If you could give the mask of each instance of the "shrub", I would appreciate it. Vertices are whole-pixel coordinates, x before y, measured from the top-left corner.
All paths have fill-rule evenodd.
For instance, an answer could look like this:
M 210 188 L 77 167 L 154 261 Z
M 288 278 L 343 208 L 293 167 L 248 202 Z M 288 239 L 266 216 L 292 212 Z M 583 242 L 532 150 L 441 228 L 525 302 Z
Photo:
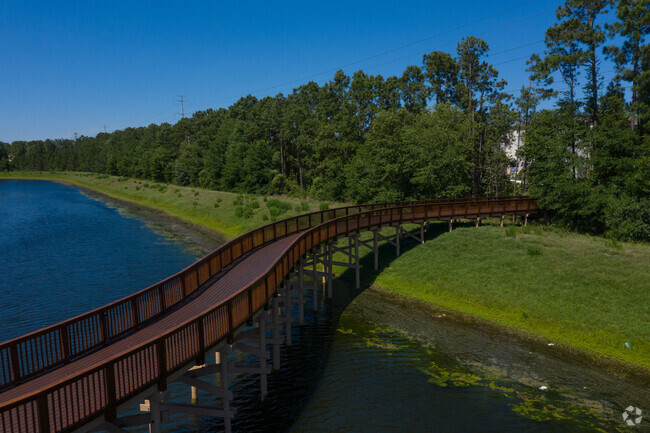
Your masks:
M 278 217 L 285 212 L 284 210 L 274 207 L 270 207 L 269 209 L 268 207 L 272 221 L 275 221 L 277 218 Z
M 214 205 L 214 208 L 218 208 L 219 207 L 219 203 L 214 203 L 213 207 Z
M 277 215 L 284 213 L 292 208 L 292 206 L 290 202 L 282 201 L 278 199 L 274 198 L 272 198 L 267 200 L 266 204 L 267 208 L 271 211 L 271 209 L 278 209 L 276 210 L 280 212 Z
M 243 215 L 243 207 L 239 206 L 238 205 L 235 209 L 235 215 L 237 218 L 241 218 Z
M 305 212 L 309 211 L 309 204 L 306 202 L 301 202 L 300 206 L 302 211 Z
M 527 248 L 527 254 L 531 256 L 538 256 L 542 255 L 542 251 L 540 247 L 535 245 L 529 245 Z
M 507 226 L 505 233 L 506 237 L 511 237 L 515 238 L 517 234 L 517 231 L 515 227 L 513 226 Z
M 267 221 L 269 218 L 270 217 L 266 214 L 264 214 L 263 213 L 262 218 L 263 221 Z
M 322 211 L 328 210 L 329 208 L 329 203 L 325 202 L 321 202 L 319 205 L 319 209 Z

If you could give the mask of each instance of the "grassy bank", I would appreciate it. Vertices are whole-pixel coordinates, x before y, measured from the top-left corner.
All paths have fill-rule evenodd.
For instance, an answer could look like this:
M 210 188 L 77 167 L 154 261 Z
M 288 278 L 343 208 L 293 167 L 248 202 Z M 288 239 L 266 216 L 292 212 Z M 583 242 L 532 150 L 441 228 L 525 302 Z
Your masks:
M 618 243 L 599 238 L 534 228 L 485 226 L 479 228 L 461 227 L 448 234 L 441 227 L 438 234 L 424 244 L 410 249 L 396 259 L 392 259 L 375 279 L 375 285 L 404 296 L 460 312 L 543 338 L 555 344 L 560 344 L 650 369 L 650 245 Z
M 298 214 L 317 210 L 326 204 L 309 200 L 301 200 L 292 198 L 251 195 L 208 190 L 198 188 L 177 186 L 136 179 L 87 173 L 55 172 L 0 172 L 0 179 L 31 179 L 64 181 L 102 193 L 112 197 L 152 207 L 184 220 L 205 226 L 218 231 L 229 237 L 233 237 L 277 219 L 282 219 Z

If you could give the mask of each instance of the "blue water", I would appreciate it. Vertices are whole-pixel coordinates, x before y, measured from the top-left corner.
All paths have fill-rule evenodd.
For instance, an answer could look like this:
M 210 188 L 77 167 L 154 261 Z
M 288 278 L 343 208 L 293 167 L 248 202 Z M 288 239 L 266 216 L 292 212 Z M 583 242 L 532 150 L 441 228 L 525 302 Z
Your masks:
M 195 254 L 179 241 L 170 241 L 139 218 L 126 215 L 102 202 L 85 195 L 78 189 L 57 183 L 41 181 L 13 181 L 0 181 L 0 341 L 4 341 L 58 322 L 121 298 L 156 282 L 182 269 L 196 259 Z

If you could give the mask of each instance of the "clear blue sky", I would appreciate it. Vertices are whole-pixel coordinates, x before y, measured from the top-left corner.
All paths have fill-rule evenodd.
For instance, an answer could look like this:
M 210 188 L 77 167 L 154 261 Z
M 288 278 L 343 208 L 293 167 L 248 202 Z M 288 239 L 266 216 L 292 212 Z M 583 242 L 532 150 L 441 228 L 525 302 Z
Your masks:
M 0 141 L 71 137 L 76 133 L 94 136 L 106 127 L 108 131 L 152 123 L 175 122 L 180 118 L 179 94 L 188 99 L 185 112 L 228 106 L 249 92 L 258 97 L 290 92 L 295 87 L 312 79 L 321 84 L 331 78 L 338 67 L 350 75 L 359 69 L 384 76 L 400 74 L 408 64 L 421 64 L 422 54 L 436 49 L 454 53 L 458 40 L 470 34 L 487 40 L 492 54 L 489 59 L 508 82 L 507 90 L 515 91 L 528 82 L 525 60 L 533 51 L 542 52 L 544 31 L 555 22 L 555 10 L 561 0 L 531 0 L 363 1 L 298 2 L 154 1 L 58 1 L 4 0 L 0 1 Z M 610 65 L 601 67 L 607 78 L 613 76 Z

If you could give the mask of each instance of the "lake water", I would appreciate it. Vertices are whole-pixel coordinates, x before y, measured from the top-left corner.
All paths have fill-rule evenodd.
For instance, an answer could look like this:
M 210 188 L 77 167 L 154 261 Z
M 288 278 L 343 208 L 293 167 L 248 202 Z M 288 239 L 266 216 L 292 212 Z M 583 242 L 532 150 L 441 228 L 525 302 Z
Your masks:
M 197 254 L 178 241 L 171 241 L 142 220 L 127 214 L 98 200 L 90 198 L 75 188 L 57 183 L 41 181 L 0 181 L 0 340 L 4 341 L 58 322 L 123 297 L 154 283 L 192 263 Z
M 371 291 L 357 292 L 341 281 L 335 281 L 335 298 L 307 315 L 305 325 L 294 324 L 294 345 L 282 349 L 282 369 L 269 377 L 269 393 L 265 402 L 259 402 L 259 380 L 254 376 L 232 377 L 233 405 L 239 410 L 232 427 L 234 432 L 563 432 L 626 431 L 618 416 L 628 400 L 626 384 L 616 391 L 576 394 L 570 389 L 582 386 L 566 385 L 566 389 L 538 390 L 539 383 L 550 376 L 572 376 L 577 381 L 590 381 L 593 375 L 581 376 L 582 369 L 534 354 L 529 348 L 450 323 L 435 323 L 430 313 L 399 305 Z M 125 211 L 88 196 L 74 188 L 51 182 L 29 181 L 0 181 L 0 340 L 4 340 L 29 332 L 115 300 L 168 276 L 194 261 L 198 252 L 179 238 L 170 238 L 148 222 Z M 164 429 L 169 432 L 221 432 L 219 419 L 174 415 Z M 189 401 L 189 390 L 186 386 L 173 385 L 169 388 L 176 399 Z M 539 366 L 523 368 L 517 380 L 505 373 L 510 367 L 535 365 L 535 355 Z M 612 387 L 616 380 L 604 377 L 588 385 Z M 201 404 L 217 402 L 214 398 L 201 395 Z M 611 394 L 621 395 L 619 403 Z

